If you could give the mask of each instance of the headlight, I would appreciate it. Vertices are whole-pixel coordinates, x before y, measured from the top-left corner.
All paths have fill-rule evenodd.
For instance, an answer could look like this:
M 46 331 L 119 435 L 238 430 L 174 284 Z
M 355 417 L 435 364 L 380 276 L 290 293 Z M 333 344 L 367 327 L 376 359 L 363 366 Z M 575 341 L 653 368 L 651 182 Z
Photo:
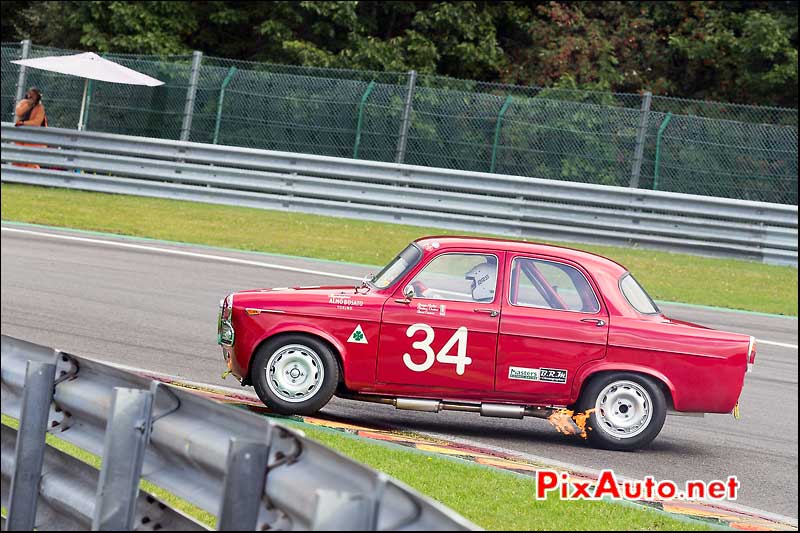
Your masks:
M 232 346 L 234 342 L 234 331 L 231 324 L 232 312 L 233 294 L 229 294 L 226 298 L 220 301 L 220 307 L 218 315 L 217 341 L 219 345 Z

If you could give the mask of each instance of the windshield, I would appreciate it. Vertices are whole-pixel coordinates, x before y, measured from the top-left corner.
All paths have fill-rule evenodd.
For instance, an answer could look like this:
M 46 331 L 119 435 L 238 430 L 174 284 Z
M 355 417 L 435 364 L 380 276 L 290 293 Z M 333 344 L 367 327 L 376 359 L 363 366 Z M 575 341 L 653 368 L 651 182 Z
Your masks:
M 419 261 L 422 256 L 421 251 L 413 242 L 401 252 L 376 275 L 371 280 L 372 285 L 379 289 L 383 289 L 392 285 L 400 278 L 404 275 Z
M 660 311 L 652 299 L 630 273 L 626 273 L 620 280 L 619 284 L 621 291 L 632 307 L 641 313 L 646 314 L 660 314 Z

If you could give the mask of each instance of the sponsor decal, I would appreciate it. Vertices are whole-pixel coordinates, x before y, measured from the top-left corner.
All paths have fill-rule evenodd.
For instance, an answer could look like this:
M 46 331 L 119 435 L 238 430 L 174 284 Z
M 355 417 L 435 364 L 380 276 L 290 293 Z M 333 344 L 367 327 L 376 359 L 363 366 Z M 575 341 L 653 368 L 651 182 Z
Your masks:
M 347 341 L 349 343 L 368 344 L 366 336 L 359 323 L 355 329 L 350 336 Z
M 328 294 L 328 303 L 332 305 L 336 305 L 337 308 L 343 310 L 351 310 L 355 307 L 360 307 L 364 305 L 364 301 L 351 298 L 351 297 L 346 294 Z
M 559 383 L 566 383 L 567 377 L 567 371 L 562 369 L 540 368 L 540 374 L 539 379 L 544 382 Z
M 511 379 L 533 381 L 539 381 L 539 369 L 533 369 L 527 368 L 510 366 L 509 369 L 508 378 Z
M 417 303 L 416 310 L 417 314 L 430 315 L 434 315 L 438 314 L 439 310 L 438 304 Z
M 434 315 L 442 316 L 446 316 L 446 306 L 443 304 L 439 304 L 417 303 L 416 311 L 418 314 L 435 316 Z
M 508 379 L 565 384 L 567 379 L 567 370 L 562 369 L 540 368 L 536 369 L 532 368 L 519 367 L 509 366 Z

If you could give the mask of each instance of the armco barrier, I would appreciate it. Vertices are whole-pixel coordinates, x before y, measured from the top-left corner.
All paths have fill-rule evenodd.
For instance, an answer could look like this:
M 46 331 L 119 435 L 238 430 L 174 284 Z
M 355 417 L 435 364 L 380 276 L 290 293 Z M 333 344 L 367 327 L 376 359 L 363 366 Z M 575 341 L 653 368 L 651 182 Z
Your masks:
M 98 530 L 199 530 L 208 528 L 137 488 L 141 478 L 218 517 L 219 530 L 297 530 L 320 529 L 353 530 L 465 530 L 478 528 L 452 511 L 395 480 L 351 460 L 261 416 L 231 407 L 111 366 L 2 335 L 2 413 L 19 420 L 19 430 L 2 426 L 2 504 L 8 511 L 7 530 L 93 529 Z M 45 444 L 46 431 L 103 459 L 100 471 Z
M 795 206 L 540 179 L 261 150 L 50 128 L 15 128 L 9 123 L 2 123 L 2 181 L 294 211 L 563 241 L 638 246 L 707 255 L 743 258 L 771 263 L 798 265 L 798 210 Z M 10 165 L 11 161 L 39 164 L 39 169 Z M 46 147 L 18 145 L 14 142 L 41 144 Z

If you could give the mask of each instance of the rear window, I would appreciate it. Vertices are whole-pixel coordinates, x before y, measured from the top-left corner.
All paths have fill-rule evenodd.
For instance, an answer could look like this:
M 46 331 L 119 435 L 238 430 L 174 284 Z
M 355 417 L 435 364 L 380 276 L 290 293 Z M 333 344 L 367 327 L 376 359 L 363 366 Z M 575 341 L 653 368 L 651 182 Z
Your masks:
M 512 265 L 512 278 L 510 298 L 510 304 L 515 305 L 590 313 L 597 313 L 600 309 L 598 300 L 584 275 L 573 267 L 557 262 L 521 257 L 516 257 Z
M 633 308 L 643 314 L 659 314 L 660 311 L 652 299 L 630 273 L 626 273 L 620 280 L 619 285 L 622 293 Z

